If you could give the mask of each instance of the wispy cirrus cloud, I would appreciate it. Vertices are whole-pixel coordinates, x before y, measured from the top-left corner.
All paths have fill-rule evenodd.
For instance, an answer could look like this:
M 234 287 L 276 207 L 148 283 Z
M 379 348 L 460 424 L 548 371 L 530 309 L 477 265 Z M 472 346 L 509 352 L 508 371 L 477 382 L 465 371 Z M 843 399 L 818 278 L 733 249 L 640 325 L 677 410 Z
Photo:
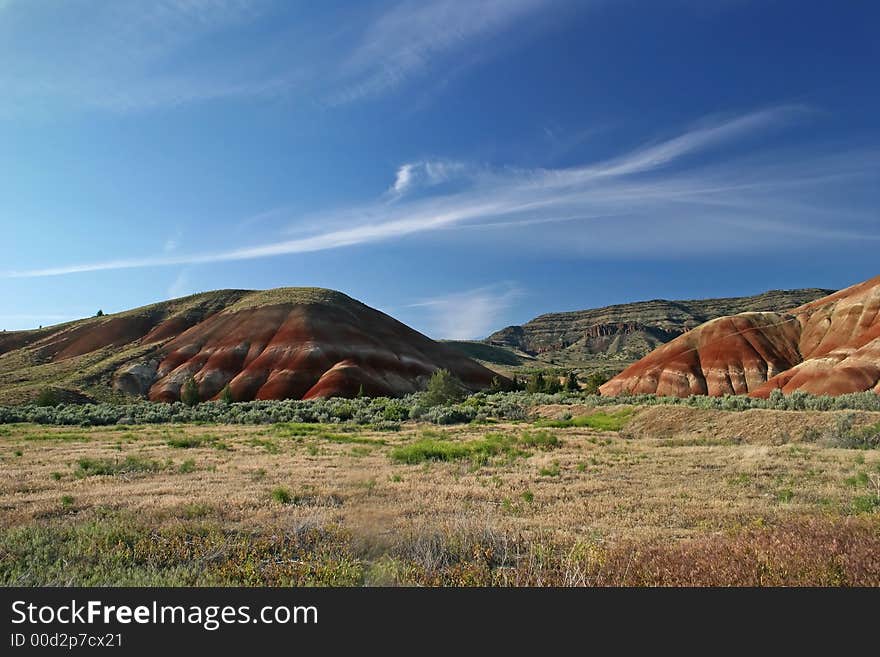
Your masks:
M 84 0 L 74 3 L 51 1 L 39 3 L 18 1 L 10 3 L 0 23 L 0 85 L 3 89 L 0 111 L 6 115 L 38 108 L 42 113 L 69 109 L 128 111 L 180 105 L 195 101 L 264 93 L 271 80 L 246 78 L 241 66 L 227 67 L 224 75 L 220 67 L 199 67 L 186 50 L 227 31 L 242 29 L 271 9 L 271 0 L 159 0 L 147 3 L 136 0 L 117 0 L 109 4 L 100 0 Z
M 472 44 L 473 41 L 506 30 L 523 18 L 553 4 L 552 0 L 484 0 L 465 2 L 458 0 L 433 0 L 420 2 L 401 2 L 379 16 L 367 27 L 359 44 L 345 59 L 339 69 L 344 87 L 330 97 L 332 102 L 343 103 L 378 94 L 403 82 L 426 69 L 433 60 Z
M 406 308 L 420 311 L 425 315 L 418 323 L 427 326 L 428 333 L 436 338 L 453 339 L 476 339 L 484 337 L 492 330 L 501 324 L 509 308 L 524 295 L 524 290 L 513 282 L 506 281 L 463 291 L 455 291 L 447 294 L 429 298 L 410 304 Z
M 521 20 L 557 0 L 435 0 L 358 3 L 326 13 L 315 6 L 306 11 L 280 0 L 115 0 L 111 3 L 97 0 L 31 2 L 0 0 L 0 90 L 0 114 L 66 112 L 73 109 L 119 112 L 145 111 L 207 101 L 276 99 L 280 97 L 329 105 L 340 105 L 384 94 L 459 52 L 489 51 L 491 38 L 519 25 L 533 30 Z
M 418 188 L 432 187 L 465 177 L 474 178 L 477 174 L 477 169 L 471 165 L 461 162 L 449 160 L 428 160 L 406 163 L 400 166 L 396 172 L 395 181 L 387 193 L 392 197 L 400 197 Z
M 877 149 L 819 149 L 814 152 L 751 152 L 733 159 L 711 157 L 717 149 L 732 142 L 743 147 L 758 136 L 802 120 L 805 108 L 783 106 L 701 124 L 670 139 L 634 149 L 627 154 L 579 167 L 560 169 L 473 168 L 465 190 L 432 192 L 388 200 L 386 193 L 363 205 L 333 210 L 307 219 L 307 226 L 332 226 L 287 239 L 208 253 L 171 254 L 48 267 L 7 273 L 4 277 L 35 277 L 117 269 L 224 262 L 329 250 L 429 234 L 440 234 L 452 240 L 465 229 L 493 230 L 493 241 L 484 248 L 501 248 L 506 240 L 518 249 L 554 248 L 560 252 L 674 255 L 682 251 L 729 252 L 794 245 L 822 239 L 880 240 L 876 217 L 847 208 L 845 191 L 879 189 L 880 153 Z M 427 165 L 398 170 L 395 186 L 404 193 L 413 187 L 415 175 L 427 175 Z M 834 217 L 834 230 L 828 229 L 829 217 Z

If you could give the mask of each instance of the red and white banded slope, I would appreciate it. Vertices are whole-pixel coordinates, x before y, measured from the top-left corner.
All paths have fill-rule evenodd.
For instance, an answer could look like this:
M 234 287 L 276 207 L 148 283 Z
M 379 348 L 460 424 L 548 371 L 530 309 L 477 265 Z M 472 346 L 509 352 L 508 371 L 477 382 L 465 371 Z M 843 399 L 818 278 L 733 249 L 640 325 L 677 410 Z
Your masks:
M 338 292 L 315 288 L 283 288 L 269 291 L 225 290 L 206 293 L 108 316 L 98 317 L 35 331 L 0 334 L 0 374 L 5 363 L 24 363 L 30 367 L 20 378 L 36 367 L 94 386 L 109 383 L 118 391 L 167 402 L 179 400 L 182 385 L 191 377 L 196 380 L 202 399 L 216 398 L 227 384 L 236 400 L 355 396 L 362 389 L 368 396 L 408 394 L 423 388 L 430 375 L 439 368 L 448 369 L 473 391 L 487 388 L 496 374 L 449 346 L 432 340 L 387 315 Z M 83 376 L 71 377 L 70 371 L 81 371 Z
M 601 394 L 611 396 L 627 393 L 675 396 L 743 394 L 766 398 L 775 388 L 787 393 L 797 390 L 818 394 L 836 395 L 872 390 L 880 394 L 880 276 L 786 312 L 743 313 L 710 321 L 660 347 L 626 369 L 600 388 Z

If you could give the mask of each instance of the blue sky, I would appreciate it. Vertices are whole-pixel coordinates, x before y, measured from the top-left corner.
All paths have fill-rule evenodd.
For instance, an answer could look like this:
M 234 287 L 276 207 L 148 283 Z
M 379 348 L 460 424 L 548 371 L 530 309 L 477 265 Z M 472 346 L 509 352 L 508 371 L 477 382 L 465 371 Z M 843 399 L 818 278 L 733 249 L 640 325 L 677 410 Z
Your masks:
M 733 0 L 606 1 L 518 0 L 422 0 L 415 2 L 276 2 L 269 0 L 0 0 L 0 329 L 30 328 L 211 289 L 313 285 L 339 289 L 435 337 L 476 337 L 544 313 L 640 300 L 751 294 L 774 288 L 841 287 L 880 274 L 880 159 L 879 10 L 874 2 L 837 3 Z

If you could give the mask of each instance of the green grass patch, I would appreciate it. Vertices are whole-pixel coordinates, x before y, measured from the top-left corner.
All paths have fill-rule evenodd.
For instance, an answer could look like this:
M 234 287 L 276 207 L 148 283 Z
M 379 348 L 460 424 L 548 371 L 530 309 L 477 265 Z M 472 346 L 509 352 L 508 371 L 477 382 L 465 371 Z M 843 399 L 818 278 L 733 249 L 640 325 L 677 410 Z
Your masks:
M 177 473 L 185 474 L 193 472 L 196 470 L 196 462 L 192 459 L 187 459 L 177 467 Z
M 517 439 L 519 445 L 528 448 L 536 448 L 544 450 L 554 449 L 560 446 L 561 442 L 557 436 L 547 431 L 537 431 L 535 432 L 525 432 L 519 435 Z
M 86 432 L 50 432 L 46 433 L 38 432 L 28 432 L 21 437 L 27 441 L 51 441 L 74 442 L 88 442 L 93 438 Z
M 184 506 L 181 510 L 181 514 L 186 518 L 191 520 L 193 519 L 208 517 L 213 509 L 209 505 L 200 503 L 191 503 Z
M 782 503 L 787 503 L 791 502 L 794 497 L 794 492 L 790 489 L 781 489 L 777 491 L 776 497 L 778 501 Z
M 331 442 L 343 444 L 349 444 L 368 445 L 379 446 L 387 444 L 387 441 L 383 439 L 368 438 L 356 435 L 323 434 L 319 434 L 317 438 Z
M 205 447 L 214 447 L 218 440 L 217 436 L 205 435 L 199 435 L 195 436 L 187 436 L 172 438 L 166 441 L 167 445 L 174 448 L 187 449 Z
M 279 503 L 284 505 L 292 503 L 293 498 L 290 492 L 287 488 L 283 487 L 276 487 L 271 491 L 270 495 L 272 500 Z
M 263 533 L 225 528 L 208 517 L 210 509 L 200 504 L 183 508 L 183 519 L 165 527 L 130 512 L 115 512 L 99 509 L 0 530 L 0 586 L 247 586 L 252 587 L 363 586 L 364 562 L 353 551 L 347 534 L 334 526 L 305 526 L 298 532 L 267 530 Z
M 416 464 L 431 461 L 450 461 L 471 459 L 478 463 L 484 463 L 491 457 L 505 455 L 511 457 L 524 456 L 529 455 L 528 448 L 551 449 L 560 445 L 559 440 L 547 432 L 527 432 L 519 435 L 497 434 L 488 434 L 481 439 L 466 441 L 457 441 L 432 438 L 423 438 L 413 443 L 395 448 L 391 453 L 392 460 L 409 464 Z
M 82 458 L 77 460 L 74 475 L 78 478 L 101 475 L 109 475 L 114 476 L 126 474 L 154 472 L 163 470 L 165 466 L 160 462 L 136 456 L 129 455 L 123 461 L 106 459 Z
M 619 431 L 624 428 L 632 416 L 634 409 L 626 408 L 611 413 L 597 412 L 590 415 L 580 416 L 567 419 L 539 419 L 534 422 L 534 426 L 538 427 L 559 428 L 590 428 L 602 431 Z
M 277 454 L 281 451 L 280 447 L 276 441 L 254 438 L 249 441 L 249 444 L 255 447 L 262 447 L 267 452 L 271 454 Z
M 876 511 L 880 511 L 880 495 L 874 494 L 868 494 L 854 497 L 851 503 L 851 510 L 853 514 L 872 513 Z
M 344 432 L 355 431 L 356 427 L 340 424 L 308 423 L 276 423 L 271 426 L 271 433 L 278 437 L 300 437 L 327 433 L 332 432 Z

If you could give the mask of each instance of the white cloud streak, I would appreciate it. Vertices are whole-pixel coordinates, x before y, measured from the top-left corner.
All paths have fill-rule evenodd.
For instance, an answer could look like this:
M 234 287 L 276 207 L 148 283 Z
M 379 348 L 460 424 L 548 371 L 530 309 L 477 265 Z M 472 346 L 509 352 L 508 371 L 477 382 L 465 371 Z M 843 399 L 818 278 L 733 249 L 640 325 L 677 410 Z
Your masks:
M 542 243 L 577 252 L 671 253 L 676 249 L 704 249 L 715 252 L 741 248 L 753 249 L 780 243 L 791 245 L 794 238 L 880 240 L 873 217 L 854 218 L 839 201 L 824 192 L 850 184 L 876 183 L 880 153 L 869 150 L 814 155 L 786 154 L 778 158 L 754 158 L 688 167 L 688 155 L 704 155 L 726 142 L 744 143 L 750 138 L 801 117 L 804 108 L 786 107 L 765 110 L 694 129 L 676 137 L 603 162 L 576 168 L 549 170 L 503 169 L 488 173 L 478 167 L 467 190 L 380 201 L 327 213 L 320 223 L 335 228 L 272 243 L 201 254 L 173 254 L 7 272 L 4 277 L 36 277 L 131 268 L 228 262 L 350 247 L 443 230 L 491 226 L 518 229 L 498 231 L 499 239 L 516 239 L 529 248 L 538 248 Z M 404 191 L 412 189 L 414 172 L 431 170 L 425 163 L 398 171 L 395 186 Z M 827 227 L 829 215 L 839 219 L 833 232 Z
M 408 307 L 423 310 L 427 316 L 421 323 L 427 326 L 429 334 L 440 339 L 478 339 L 484 337 L 500 324 L 509 308 L 524 295 L 523 290 L 512 282 L 504 282 L 465 291 L 459 291 L 426 299 L 409 305 Z
M 448 160 L 427 160 L 417 162 L 405 163 L 398 168 L 394 183 L 387 193 L 394 198 L 398 198 L 417 188 L 432 187 L 466 176 L 473 177 L 478 175 L 474 168 L 464 163 Z
M 379 17 L 367 28 L 360 44 L 346 59 L 340 68 L 342 80 L 352 80 L 331 98 L 331 102 L 342 103 L 376 95 L 403 82 L 426 69 L 432 60 L 459 49 L 479 38 L 508 29 L 519 20 L 551 4 L 549 0 L 471 0 L 465 3 L 458 0 L 434 0 L 418 2 L 401 2 Z
M 327 105 L 340 105 L 384 94 L 456 54 L 490 51 L 492 38 L 518 25 L 526 31 L 537 29 L 522 19 L 556 0 L 427 0 L 382 3 L 377 10 L 358 3 L 329 12 L 309 10 L 305 15 L 285 0 L 143 0 L 15 2 L 0 0 L 0 116 L 63 113 L 73 110 L 123 112 L 145 111 L 209 101 L 287 99 Z M 212 57 L 192 57 L 208 46 Z M 260 30 L 260 38 L 253 38 L 252 29 Z

